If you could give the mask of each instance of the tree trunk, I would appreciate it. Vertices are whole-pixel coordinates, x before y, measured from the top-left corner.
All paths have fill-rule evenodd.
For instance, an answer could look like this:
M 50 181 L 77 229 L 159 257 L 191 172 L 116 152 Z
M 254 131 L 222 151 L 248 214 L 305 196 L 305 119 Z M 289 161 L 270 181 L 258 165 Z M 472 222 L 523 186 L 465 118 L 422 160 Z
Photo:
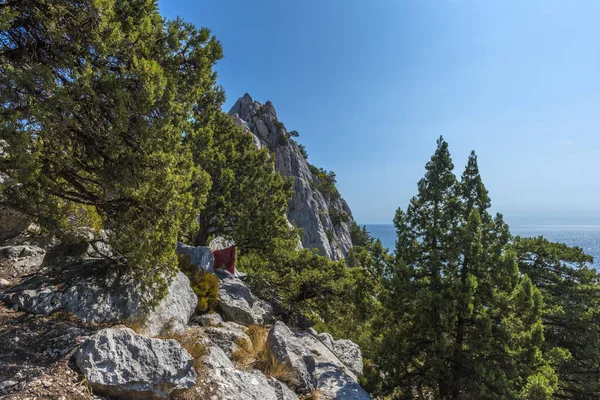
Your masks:
M 194 243 L 195 246 L 206 246 L 207 244 L 208 239 L 209 235 L 209 225 L 207 221 L 201 215 L 199 218 L 199 222 L 200 228 L 197 235 L 196 236 Z
M 458 399 L 460 394 L 460 388 L 461 376 L 460 369 L 462 368 L 463 348 L 466 321 L 465 320 L 465 315 L 467 307 L 463 296 L 466 289 L 466 282 L 468 271 L 468 263 L 465 258 L 461 271 L 461 289 L 462 287 L 461 300 L 458 309 L 458 313 L 456 325 L 456 345 L 454 354 L 453 377 L 451 396 L 452 399 Z

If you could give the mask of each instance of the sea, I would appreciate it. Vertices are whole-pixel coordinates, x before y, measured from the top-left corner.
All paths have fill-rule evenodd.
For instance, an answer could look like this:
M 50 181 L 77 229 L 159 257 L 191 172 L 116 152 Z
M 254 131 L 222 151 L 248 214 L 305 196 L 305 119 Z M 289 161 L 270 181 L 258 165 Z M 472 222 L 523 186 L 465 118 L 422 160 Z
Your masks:
M 570 246 L 577 246 L 583 249 L 586 254 L 590 255 L 594 258 L 593 267 L 600 270 L 600 225 L 530 225 L 514 226 L 510 225 L 510 231 L 514 236 L 529 237 L 535 237 L 542 236 L 551 241 L 564 243 Z M 395 249 L 396 233 L 393 224 L 367 224 L 366 227 L 373 237 L 380 239 L 383 245 L 392 251 Z

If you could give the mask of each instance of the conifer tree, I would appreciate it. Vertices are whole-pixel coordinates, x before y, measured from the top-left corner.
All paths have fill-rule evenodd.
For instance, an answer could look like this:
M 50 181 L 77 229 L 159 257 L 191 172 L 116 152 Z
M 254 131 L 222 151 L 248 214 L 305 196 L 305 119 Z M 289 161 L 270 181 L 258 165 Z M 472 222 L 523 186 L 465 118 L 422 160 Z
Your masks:
M 492 218 L 488 211 L 490 200 L 478 171 L 476 156 L 472 153 L 460 183 L 455 179 L 447 144 L 440 138 L 437 149 L 427 166 L 425 176 L 419 183 L 418 195 L 412 199 L 406 212 L 399 209 L 394 220 L 398 234 L 396 261 L 386 282 L 387 292 L 383 302 L 389 317 L 380 361 L 388 389 L 400 397 L 410 397 L 415 391 L 420 397 L 429 394 L 441 399 L 512 398 L 523 396 L 533 398 L 546 398 L 555 388 L 555 373 L 544 363 L 540 349 L 543 337 L 541 330 L 541 295 L 528 278 L 519 276 L 514 252 L 508 249 L 510 234 L 500 215 Z
M 520 270 L 528 275 L 535 286 L 541 290 L 544 300 L 542 319 L 544 330 L 544 342 L 543 349 L 546 357 L 558 374 L 558 397 L 564 398 L 583 399 L 600 398 L 600 274 L 588 265 L 593 259 L 584 253 L 581 248 L 568 246 L 564 244 L 550 242 L 542 237 L 534 238 L 526 238 L 516 237 L 513 244 Z
M 196 245 L 204 245 L 211 236 L 221 235 L 231 237 L 242 251 L 252 250 L 267 253 L 272 250 L 277 240 L 287 239 L 295 241 L 295 233 L 289 228 L 285 216 L 288 201 L 291 196 L 291 183 L 283 179 L 279 173 L 275 171 L 274 160 L 266 149 L 257 149 L 249 133 L 245 132 L 225 113 L 219 112 L 214 114 L 211 120 L 205 121 L 192 132 L 187 139 L 194 155 L 194 161 L 208 172 L 212 180 L 212 184 L 205 207 L 199 217 L 199 230 L 194 240 Z
M 445 275 L 448 266 L 456 266 L 459 262 L 454 235 L 457 225 L 457 213 L 456 178 L 453 173 L 453 166 L 447 143 L 440 137 L 434 154 L 426 166 L 426 175 L 418 182 L 418 195 L 412 198 L 406 212 L 398 208 L 394 221 L 397 230 L 396 259 L 388 289 L 390 295 L 385 301 L 395 325 L 384 336 L 385 346 L 390 346 L 389 357 L 383 357 L 383 366 L 391 380 L 390 385 L 409 385 L 405 392 L 409 396 L 412 387 L 418 388 L 439 386 L 438 390 L 441 397 L 449 395 L 451 377 L 447 362 L 451 349 L 447 340 L 447 334 L 452 328 L 453 322 L 450 318 L 454 313 L 455 306 L 451 294 L 451 288 Z
M 6 0 L 0 2 L 0 100 L 2 104 L 0 130 L 0 173 L 4 178 L 0 190 L 0 202 L 34 216 L 49 230 L 64 234 L 68 212 L 81 207 L 99 216 L 113 250 L 112 256 L 130 265 L 155 272 L 142 274 L 150 280 L 161 279 L 176 267 L 175 242 L 180 231 L 190 225 L 205 199 L 209 185 L 208 175 L 193 165 L 190 150 L 182 146 L 182 136 L 190 130 L 193 112 L 219 93 L 212 67 L 221 56 L 221 47 L 207 29 L 200 30 L 180 20 L 166 21 L 159 15 L 156 0 L 85 0 L 67 1 Z
M 458 234 L 461 256 L 456 285 L 457 313 L 456 317 L 455 346 L 453 358 L 452 398 L 515 396 L 524 380 L 530 375 L 528 369 L 534 371 L 544 365 L 539 350 L 542 343 L 540 319 L 541 296 L 527 277 L 520 279 L 514 252 L 506 251 L 510 238 L 509 230 L 499 213 L 494 219 L 488 211 L 491 202 L 478 170 L 476 154 L 472 151 L 458 187 L 460 210 Z

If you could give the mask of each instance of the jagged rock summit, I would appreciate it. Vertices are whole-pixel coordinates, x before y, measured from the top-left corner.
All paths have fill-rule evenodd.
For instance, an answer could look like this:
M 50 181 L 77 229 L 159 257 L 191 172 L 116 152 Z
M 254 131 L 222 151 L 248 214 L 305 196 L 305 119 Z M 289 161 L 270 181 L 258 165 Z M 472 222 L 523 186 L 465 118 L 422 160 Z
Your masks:
M 273 104 L 268 100 L 264 105 L 254 100 L 247 93 L 234 104 L 229 114 L 237 124 L 253 135 L 254 141 L 258 148 L 267 147 L 275 156 L 275 168 L 281 175 L 294 178 L 294 194 L 288 206 L 287 217 L 296 227 L 303 230 L 302 244 L 304 248 L 317 249 L 323 255 L 333 260 L 338 260 L 344 258 L 352 246 L 350 227 L 353 222 L 352 214 L 348 205 L 333 186 L 323 181 L 323 175 L 319 176 L 319 169 L 311 165 L 304 156 L 301 148 L 291 137 L 284 124 L 279 121 Z

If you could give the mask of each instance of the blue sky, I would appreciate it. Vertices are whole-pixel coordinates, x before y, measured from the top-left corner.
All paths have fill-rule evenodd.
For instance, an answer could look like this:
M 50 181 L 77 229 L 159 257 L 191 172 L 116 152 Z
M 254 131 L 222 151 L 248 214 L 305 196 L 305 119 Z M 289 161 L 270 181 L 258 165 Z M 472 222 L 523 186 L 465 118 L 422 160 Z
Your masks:
M 397 207 L 406 207 L 440 134 L 448 141 L 457 173 L 461 173 L 471 149 L 477 152 L 482 176 L 491 196 L 494 211 L 502 212 L 510 223 L 536 223 L 600 224 L 600 22 L 600 2 L 595 0 L 559 1 L 359 0 L 261 0 L 249 1 L 209 0 L 159 0 L 160 11 L 169 18 L 179 16 L 199 26 L 209 27 L 223 45 L 225 57 L 218 64 L 219 82 L 227 92 L 226 111 L 245 91 L 261 102 L 271 100 L 287 129 L 300 131 L 299 141 L 307 147 L 310 163 L 336 172 L 339 188 L 359 223 L 390 223 Z

